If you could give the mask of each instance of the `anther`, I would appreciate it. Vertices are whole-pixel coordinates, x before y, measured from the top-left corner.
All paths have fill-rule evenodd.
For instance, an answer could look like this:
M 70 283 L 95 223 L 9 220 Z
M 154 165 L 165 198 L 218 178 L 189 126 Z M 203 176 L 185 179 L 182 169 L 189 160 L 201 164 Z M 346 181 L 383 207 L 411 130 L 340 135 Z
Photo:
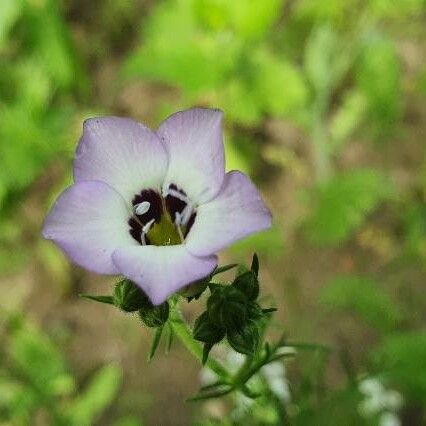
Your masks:
M 149 211 L 151 205 L 150 202 L 146 201 L 142 201 L 144 202 L 139 203 L 134 206 L 135 212 L 138 215 L 142 215 Z

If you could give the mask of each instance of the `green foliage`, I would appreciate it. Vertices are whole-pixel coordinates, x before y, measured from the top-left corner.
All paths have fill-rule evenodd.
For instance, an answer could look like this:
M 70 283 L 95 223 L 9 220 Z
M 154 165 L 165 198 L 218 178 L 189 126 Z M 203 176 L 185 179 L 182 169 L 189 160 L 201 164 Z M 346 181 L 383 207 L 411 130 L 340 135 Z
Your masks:
M 388 40 L 382 37 L 375 35 L 371 35 L 366 41 L 357 67 L 356 74 L 357 81 L 361 91 L 368 103 L 368 111 L 373 124 L 377 125 L 379 132 L 393 126 L 400 115 L 401 109 L 400 101 L 401 97 L 400 93 L 401 87 L 400 65 L 394 45 Z
M 90 382 L 86 387 L 72 402 L 67 409 L 68 415 L 71 425 L 89 425 L 93 424 L 95 420 L 112 402 L 115 398 L 119 389 L 121 380 L 121 372 L 120 368 L 114 365 L 110 365 L 102 368 L 92 377 Z
M 343 173 L 332 178 L 329 182 L 319 185 L 311 195 L 313 209 L 305 224 L 305 229 L 308 238 L 315 242 L 325 244 L 338 244 L 350 237 L 351 233 L 359 227 L 370 213 L 384 200 L 390 196 L 391 188 L 389 181 L 376 170 L 368 169 L 361 169 Z
M 320 302 L 327 305 L 330 309 L 337 309 L 343 311 L 352 311 L 369 325 L 382 332 L 394 330 L 401 323 L 403 316 L 400 308 L 377 284 L 374 280 L 365 277 L 347 276 L 341 276 L 333 279 L 322 290 L 320 296 Z
M 424 403 L 426 398 L 426 334 L 423 329 L 418 331 L 401 332 L 390 335 L 373 351 L 372 358 L 376 366 L 383 374 L 387 381 L 401 389 L 407 397 L 416 402 L 420 401 Z
M 0 74 L 0 143 L 0 214 L 3 213 L 10 197 L 14 199 L 32 182 L 55 155 L 62 151 L 70 126 L 70 113 L 73 109 L 70 101 L 65 104 L 61 101 L 79 90 L 84 80 L 76 55 L 71 45 L 68 30 L 62 17 L 56 1 L 48 0 L 39 3 L 23 0 L 2 2 L 0 24 L 0 65 L 2 70 Z
M 77 393 L 77 386 L 75 378 L 70 373 L 63 355 L 48 337 L 33 325 L 17 317 L 9 338 L 5 355 L 8 368 L 7 372 L 0 371 L 0 420 L 9 421 L 18 425 L 30 424 L 33 417 L 39 410 L 44 409 L 48 414 L 50 424 L 72 426 L 92 424 L 111 403 L 117 394 L 121 381 L 121 370 L 115 365 L 106 366 L 97 371 L 83 390 Z

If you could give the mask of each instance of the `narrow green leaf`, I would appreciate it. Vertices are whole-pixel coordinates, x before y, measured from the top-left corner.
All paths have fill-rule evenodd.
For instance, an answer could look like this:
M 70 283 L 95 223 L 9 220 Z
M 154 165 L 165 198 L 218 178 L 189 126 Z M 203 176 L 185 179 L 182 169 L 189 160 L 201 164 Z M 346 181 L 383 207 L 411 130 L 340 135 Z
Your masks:
M 227 383 L 222 380 L 220 380 L 208 385 L 206 385 L 201 387 L 200 390 L 204 392 L 208 390 L 210 390 L 218 387 L 221 386 L 227 385 Z
M 256 253 L 255 254 L 254 252 L 251 266 L 251 270 L 258 278 L 259 266 L 259 261 L 258 257 Z
M 216 268 L 213 272 L 212 275 L 213 276 L 218 274 L 223 273 L 236 267 L 239 264 L 229 264 L 221 267 Z
M 230 393 L 234 390 L 232 386 L 227 386 L 226 388 L 219 390 L 218 390 L 211 392 L 200 393 L 193 397 L 186 400 L 188 402 L 195 402 L 210 399 L 218 398 L 226 395 Z
M 98 302 L 108 304 L 114 305 L 114 300 L 112 296 L 108 296 L 100 295 L 98 296 L 94 295 L 80 294 L 79 297 Z
M 162 326 L 157 328 L 154 334 L 152 342 L 151 347 L 149 354 L 148 361 L 151 361 L 155 354 L 157 349 L 160 342 L 161 337 L 163 329 L 163 327 Z
M 275 308 L 264 308 L 266 309 L 262 309 L 262 312 L 265 314 L 276 312 L 279 309 Z

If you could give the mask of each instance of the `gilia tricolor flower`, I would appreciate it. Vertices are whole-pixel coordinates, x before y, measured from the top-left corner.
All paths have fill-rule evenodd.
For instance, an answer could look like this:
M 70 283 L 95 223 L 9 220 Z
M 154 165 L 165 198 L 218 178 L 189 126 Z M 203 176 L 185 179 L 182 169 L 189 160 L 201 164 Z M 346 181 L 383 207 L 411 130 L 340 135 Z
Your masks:
M 173 114 L 161 124 L 156 132 L 130 119 L 115 117 L 94 118 L 86 121 L 74 161 L 74 184 L 61 194 L 46 219 L 42 236 L 53 241 L 77 264 L 93 272 L 104 274 L 121 274 L 138 284 L 154 304 L 160 304 L 169 296 L 185 286 L 210 274 L 217 264 L 216 252 L 248 234 L 268 228 L 271 223 L 271 215 L 248 177 L 238 171 L 225 172 L 224 150 L 222 136 L 222 112 L 218 110 L 195 108 Z

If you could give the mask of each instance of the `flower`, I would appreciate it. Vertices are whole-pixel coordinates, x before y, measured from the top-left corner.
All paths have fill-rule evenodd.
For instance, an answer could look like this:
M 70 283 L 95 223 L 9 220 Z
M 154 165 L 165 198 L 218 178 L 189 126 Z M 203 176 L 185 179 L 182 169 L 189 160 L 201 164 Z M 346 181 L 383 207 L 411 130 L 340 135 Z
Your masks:
M 59 196 L 44 223 L 43 236 L 53 241 L 77 264 L 93 272 L 110 275 L 121 274 L 138 284 L 154 304 L 160 304 L 179 289 L 210 274 L 217 264 L 216 252 L 249 234 L 271 227 L 271 215 L 250 179 L 238 170 L 226 173 L 222 135 L 222 111 L 214 109 L 194 108 L 173 114 L 163 122 L 155 132 L 129 118 L 103 117 L 86 120 L 74 160 L 74 183 Z

